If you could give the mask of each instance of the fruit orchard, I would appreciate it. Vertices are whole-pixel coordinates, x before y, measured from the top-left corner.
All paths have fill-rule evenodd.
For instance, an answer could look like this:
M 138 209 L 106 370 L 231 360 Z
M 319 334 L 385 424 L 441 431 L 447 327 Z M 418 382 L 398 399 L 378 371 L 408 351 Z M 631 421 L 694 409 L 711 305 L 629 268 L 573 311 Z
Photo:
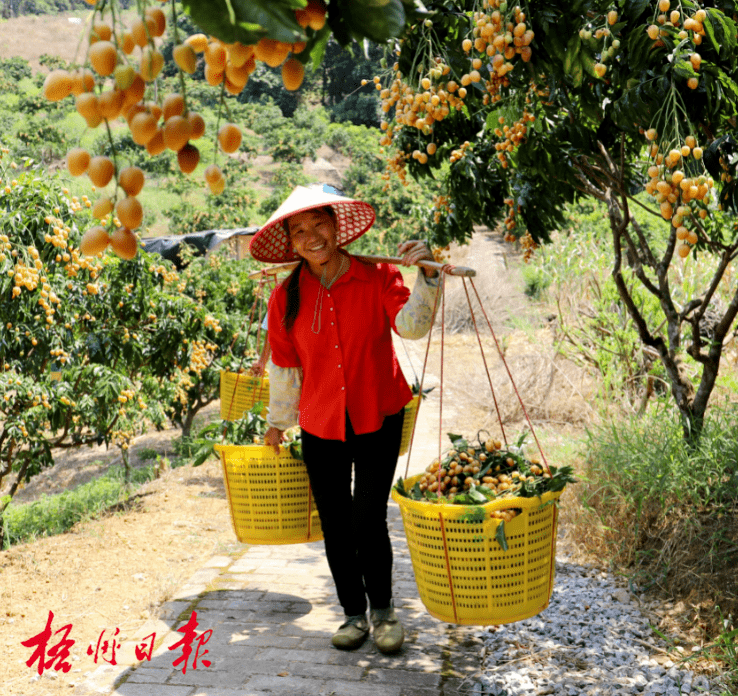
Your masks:
M 442 186 L 427 220 L 434 244 L 468 240 L 475 224 L 504 224 L 509 242 L 518 240 L 528 255 L 563 223 L 566 204 L 584 198 L 596 198 L 606 204 L 612 230 L 613 278 L 644 345 L 657 352 L 670 382 L 673 399 L 682 416 L 685 437 L 698 436 L 718 374 L 723 345 L 738 313 L 738 294 L 717 311 L 722 315 L 706 341 L 702 324 L 738 248 L 734 218 L 738 202 L 736 183 L 736 24 L 738 5 L 732 0 L 701 2 L 670 0 L 553 0 L 513 3 L 506 0 L 431 0 L 424 2 L 337 0 L 327 3 L 285 0 L 267 5 L 261 0 L 233 5 L 222 0 L 220 12 L 205 12 L 205 2 L 185 2 L 185 7 L 203 31 L 233 45 L 258 45 L 267 38 L 282 44 L 282 61 L 291 41 L 297 60 L 319 62 L 329 32 L 343 45 L 356 38 L 388 43 L 383 73 L 372 78 L 383 102 L 382 140 L 389 172 L 419 180 L 433 178 Z M 685 298 L 676 292 L 673 274 L 695 254 L 710 256 L 715 268 L 712 281 Z M 633 283 L 658 301 L 663 315 L 650 325 L 639 310 Z M 326 20 L 313 26 L 303 13 L 319 7 Z M 683 367 L 687 359 L 699 367 L 695 379 Z M 634 211 L 648 211 L 645 220 Z
M 481 2 L 426 2 L 427 14 L 409 27 L 397 43 L 393 66 L 375 80 L 383 98 L 385 138 L 392 168 L 415 177 L 442 175 L 445 189 L 437 203 L 434 232 L 439 241 L 468 236 L 474 223 L 503 221 L 509 240 L 519 239 L 529 253 L 561 224 L 566 203 L 588 196 L 606 203 L 612 231 L 613 279 L 645 345 L 657 351 L 668 376 L 674 400 L 682 415 L 685 438 L 699 433 L 718 372 L 723 344 L 738 312 L 738 296 L 734 292 L 708 342 L 700 325 L 738 248 L 734 216 L 736 208 L 734 137 L 736 110 L 736 5 L 732 2 L 701 3 L 644 0 L 510 3 L 488 0 Z M 673 274 L 696 253 L 713 256 L 716 269 L 711 283 L 685 298 L 676 294 Z M 663 315 L 651 326 L 638 309 L 633 282 L 658 300 Z M 686 354 L 700 367 L 695 385 L 684 369 Z M 645 222 L 634 210 L 650 212 Z
M 114 254 L 86 256 L 80 252 L 81 227 L 92 223 L 83 201 L 74 201 L 40 169 L 16 170 L 3 154 L 0 170 L 4 234 L 0 236 L 0 294 L 4 311 L 0 347 L 0 482 L 11 485 L 0 509 L 6 506 L 20 485 L 52 463 L 52 449 L 106 443 L 126 453 L 131 439 L 147 428 L 161 427 L 167 422 L 178 423 L 186 435 L 198 410 L 217 398 L 219 369 L 240 365 L 254 341 L 248 339 L 255 287 L 247 278 L 250 263 L 229 261 L 225 264 L 219 256 L 194 259 L 179 273 L 159 256 L 139 251 L 132 260 L 123 260 Z
M 365 39 L 388 45 L 382 74 L 372 77 L 384 113 L 382 145 L 389 172 L 441 186 L 427 220 L 434 244 L 466 240 L 476 223 L 504 224 L 509 241 L 519 240 L 529 254 L 561 224 L 566 204 L 588 196 L 606 202 L 612 231 L 613 279 L 644 344 L 659 352 L 688 437 L 699 432 L 717 376 L 723 344 L 738 312 L 738 294 L 724 307 L 708 343 L 700 325 L 738 249 L 734 217 L 736 206 L 736 5 L 730 0 L 706 3 L 641 0 L 508 3 L 500 0 L 429 0 L 423 4 L 399 0 L 253 0 L 246 2 L 187 0 L 181 3 L 139 2 L 136 19 L 124 24 L 116 2 L 94 2 L 78 65 L 50 70 L 43 95 L 52 103 L 72 100 L 89 127 L 108 135 L 107 154 L 69 146 L 66 163 L 70 175 L 89 178 L 93 199 L 71 200 L 29 169 L 16 177 L 8 161 L 3 164 L 4 225 L 1 290 L 8 318 L 2 338 L 3 429 L 0 435 L 0 480 L 13 471 L 17 484 L 50 461 L 50 448 L 102 441 L 126 446 L 143 411 L 154 425 L 168 417 L 188 428 L 193 410 L 214 397 L 217 365 L 245 352 L 243 326 L 252 302 L 250 290 L 212 260 L 194 262 L 182 275 L 138 250 L 137 234 L 146 213 L 138 199 L 147 174 L 116 146 L 112 126 L 124 123 L 135 145 L 150 156 L 171 150 L 182 173 L 193 173 L 200 162 L 199 139 L 213 138 L 215 154 L 202 183 L 216 197 L 228 188 L 221 161 L 240 146 L 243 131 L 230 114 L 228 98 L 241 93 L 258 61 L 281 69 L 284 89 L 298 89 L 307 63 L 318 67 L 331 35 L 342 45 Z M 675 296 L 671 276 L 696 253 L 715 259 L 713 281 L 687 298 Z M 188 103 L 188 78 L 203 63 L 207 85 L 218 95 L 218 122 L 212 133 Z M 172 55 L 180 90 L 166 93 L 158 87 L 165 60 L 160 46 L 167 31 L 173 35 Z M 633 282 L 659 300 L 663 320 L 650 326 L 634 300 Z M 176 18 L 183 8 L 203 33 L 182 35 Z M 683 368 L 686 355 L 701 368 L 695 384 Z

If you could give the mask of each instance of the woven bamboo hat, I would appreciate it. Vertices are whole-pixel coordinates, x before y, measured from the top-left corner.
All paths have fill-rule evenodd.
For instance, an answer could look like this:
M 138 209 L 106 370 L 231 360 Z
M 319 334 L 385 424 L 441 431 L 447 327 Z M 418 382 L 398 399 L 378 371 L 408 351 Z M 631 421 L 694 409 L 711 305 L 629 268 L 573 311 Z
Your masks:
M 285 223 L 286 219 L 298 213 L 330 205 L 335 212 L 337 243 L 339 247 L 344 246 L 358 238 L 370 228 L 375 219 L 375 212 L 371 205 L 342 196 L 338 190 L 326 184 L 319 184 L 311 187 L 297 186 L 289 196 L 250 241 L 250 252 L 256 260 L 273 263 L 287 262 L 299 259 L 298 255 L 294 252 Z

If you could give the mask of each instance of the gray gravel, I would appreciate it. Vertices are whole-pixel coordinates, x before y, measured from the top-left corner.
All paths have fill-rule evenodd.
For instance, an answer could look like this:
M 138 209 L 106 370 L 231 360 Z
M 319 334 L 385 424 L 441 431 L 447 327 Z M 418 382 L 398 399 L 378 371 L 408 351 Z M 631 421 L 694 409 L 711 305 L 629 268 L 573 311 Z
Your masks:
M 500 696 L 542 696 L 548 694 L 560 696 L 629 696 L 636 694 L 647 696 L 719 696 L 726 693 L 719 684 L 700 675 L 694 675 L 684 664 L 676 665 L 664 657 L 663 646 L 639 608 L 638 599 L 615 581 L 614 577 L 601 571 L 558 560 L 554 590 L 549 607 L 539 615 L 530 619 L 485 630 L 481 635 L 484 642 L 482 678 L 474 685 L 473 693 Z M 660 652 L 663 659 L 656 660 Z

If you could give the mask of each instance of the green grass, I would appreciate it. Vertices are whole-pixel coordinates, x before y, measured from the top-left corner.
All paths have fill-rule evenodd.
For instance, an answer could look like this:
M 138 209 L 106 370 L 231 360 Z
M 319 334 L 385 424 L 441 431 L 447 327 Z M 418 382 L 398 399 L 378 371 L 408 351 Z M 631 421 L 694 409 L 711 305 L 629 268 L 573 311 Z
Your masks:
M 632 418 L 591 429 L 586 446 L 590 469 L 594 479 L 601 483 L 597 493 L 600 505 L 620 509 L 626 504 L 636 516 L 650 505 L 665 513 L 673 505 L 701 508 L 712 506 L 729 509 L 738 503 L 738 411 L 735 407 L 713 408 L 707 417 L 702 435 L 696 445 L 685 442 L 678 416 L 673 410 L 665 408 L 651 413 L 642 418 Z
M 127 499 L 131 490 L 154 478 L 155 466 L 147 466 L 131 470 L 131 487 L 126 488 L 123 467 L 113 467 L 105 474 L 72 490 L 50 496 L 46 495 L 31 503 L 19 504 L 11 502 L 3 514 L 2 522 L 5 527 L 5 541 L 6 547 L 43 537 L 64 533 L 81 521 L 99 518 L 112 506 Z

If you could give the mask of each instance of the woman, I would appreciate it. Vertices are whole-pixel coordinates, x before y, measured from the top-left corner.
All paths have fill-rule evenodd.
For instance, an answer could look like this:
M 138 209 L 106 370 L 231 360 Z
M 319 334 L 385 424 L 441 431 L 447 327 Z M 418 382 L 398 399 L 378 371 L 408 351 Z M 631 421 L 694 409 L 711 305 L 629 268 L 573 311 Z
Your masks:
M 432 326 L 438 283 L 436 270 L 422 269 L 411 295 L 396 267 L 388 264 L 365 264 L 341 249 L 364 233 L 374 224 L 374 210 L 367 204 L 315 189 L 297 187 L 251 241 L 250 251 L 257 260 L 272 262 L 300 261 L 297 269 L 273 291 L 268 310 L 269 339 L 271 347 L 269 428 L 264 442 L 278 451 L 284 430 L 298 422 L 301 427 L 303 455 L 323 529 L 327 558 L 346 619 L 331 639 L 337 649 L 355 649 L 368 637 L 367 598 L 375 643 L 380 651 L 391 654 L 401 648 L 405 635 L 393 607 L 391 588 L 392 552 L 387 526 L 387 502 L 397 463 L 405 405 L 413 398 L 394 353 L 391 330 L 406 338 L 421 338 Z M 404 266 L 433 257 L 424 243 L 414 240 L 398 245 Z

